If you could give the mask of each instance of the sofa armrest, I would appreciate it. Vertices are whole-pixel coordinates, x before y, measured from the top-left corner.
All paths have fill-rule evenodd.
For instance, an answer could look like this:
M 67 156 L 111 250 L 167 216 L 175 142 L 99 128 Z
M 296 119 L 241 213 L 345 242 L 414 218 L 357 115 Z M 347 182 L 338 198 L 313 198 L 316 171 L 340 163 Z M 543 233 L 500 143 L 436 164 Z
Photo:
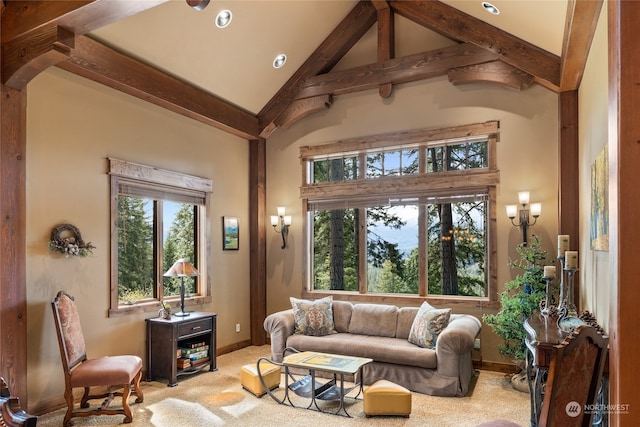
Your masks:
M 293 334 L 294 330 L 294 319 L 293 310 L 289 309 L 271 314 L 272 315 L 267 316 L 264 322 L 264 329 L 270 335 L 271 347 L 271 359 L 277 362 L 281 362 L 283 358 L 283 353 L 286 346 L 287 338 Z
M 457 315 L 451 319 L 447 327 L 440 334 L 436 342 L 437 370 L 440 375 L 454 377 L 459 375 L 461 357 L 470 354 L 473 349 L 476 336 L 479 334 L 481 327 L 481 322 L 475 317 L 471 315 Z

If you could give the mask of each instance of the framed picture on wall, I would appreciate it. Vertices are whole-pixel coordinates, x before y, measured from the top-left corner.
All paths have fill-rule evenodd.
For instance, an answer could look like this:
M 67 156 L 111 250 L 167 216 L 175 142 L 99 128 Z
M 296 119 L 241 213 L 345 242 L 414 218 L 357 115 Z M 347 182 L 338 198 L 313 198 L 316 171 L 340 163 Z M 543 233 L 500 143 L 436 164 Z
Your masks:
M 223 227 L 223 250 L 239 250 L 239 221 L 237 217 L 222 217 Z

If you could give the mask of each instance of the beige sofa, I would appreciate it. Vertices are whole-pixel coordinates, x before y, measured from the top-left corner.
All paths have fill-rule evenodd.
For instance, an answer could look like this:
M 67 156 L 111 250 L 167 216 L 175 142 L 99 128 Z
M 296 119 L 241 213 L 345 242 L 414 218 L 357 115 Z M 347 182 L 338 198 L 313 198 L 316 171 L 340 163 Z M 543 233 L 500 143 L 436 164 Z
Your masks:
M 278 362 L 282 361 L 284 349 L 290 347 L 300 351 L 314 351 L 370 358 L 374 361 L 364 367 L 363 375 L 365 384 L 370 384 L 380 379 L 390 380 L 415 392 L 440 396 L 466 396 L 474 371 L 471 358 L 474 341 L 481 328 L 481 322 L 472 315 L 452 314 L 448 325 L 437 338 L 435 349 L 421 348 L 407 341 L 418 307 L 401 307 L 379 304 L 354 304 L 343 301 L 333 301 L 332 306 L 336 334 L 313 336 L 294 334 L 294 317 L 292 309 L 271 314 L 264 321 L 265 330 L 270 334 L 272 359 Z

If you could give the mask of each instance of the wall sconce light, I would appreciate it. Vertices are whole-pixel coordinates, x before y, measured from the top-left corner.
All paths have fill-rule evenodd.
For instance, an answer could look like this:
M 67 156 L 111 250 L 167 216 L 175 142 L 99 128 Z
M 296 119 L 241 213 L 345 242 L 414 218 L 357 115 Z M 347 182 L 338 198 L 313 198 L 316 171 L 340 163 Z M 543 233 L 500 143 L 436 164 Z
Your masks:
M 286 241 L 288 233 L 289 227 L 292 221 L 292 217 L 289 215 L 285 215 L 285 207 L 277 207 L 277 215 L 271 215 L 271 224 L 276 232 L 282 234 L 282 244 L 281 249 L 284 249 L 286 246 Z M 280 230 L 277 229 L 278 225 L 280 226 Z
M 523 244 L 527 246 L 527 231 L 528 227 L 533 226 L 536 222 L 541 213 L 541 203 L 530 203 L 530 210 L 526 208 L 529 203 L 530 194 L 528 191 L 518 192 L 519 203 L 523 206 L 519 211 L 519 223 L 515 223 L 514 220 L 518 212 L 518 205 L 507 205 L 506 208 L 507 215 L 510 219 L 513 225 L 521 228 L 523 235 Z M 533 218 L 533 222 L 530 222 L 530 213 Z

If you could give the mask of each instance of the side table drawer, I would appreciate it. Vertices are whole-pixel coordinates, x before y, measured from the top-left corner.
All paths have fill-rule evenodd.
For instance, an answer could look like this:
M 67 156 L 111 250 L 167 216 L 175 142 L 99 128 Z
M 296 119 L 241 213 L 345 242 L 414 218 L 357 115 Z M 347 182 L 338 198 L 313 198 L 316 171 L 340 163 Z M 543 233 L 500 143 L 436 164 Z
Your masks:
M 186 322 L 182 324 L 178 325 L 178 339 L 190 336 L 190 335 L 202 333 L 206 331 L 210 331 L 213 327 L 211 318 L 207 318 L 190 322 Z

